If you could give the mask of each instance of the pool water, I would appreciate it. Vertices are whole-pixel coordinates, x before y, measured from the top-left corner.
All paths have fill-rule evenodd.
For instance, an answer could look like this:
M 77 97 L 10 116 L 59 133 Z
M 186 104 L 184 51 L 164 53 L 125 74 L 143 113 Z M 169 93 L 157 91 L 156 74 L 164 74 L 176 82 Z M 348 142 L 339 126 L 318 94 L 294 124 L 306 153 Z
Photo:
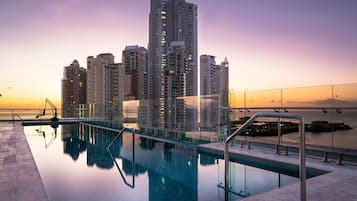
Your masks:
M 166 143 L 149 139 L 129 133 L 124 133 L 112 146 L 109 153 L 107 147 L 113 140 L 116 134 L 112 132 L 74 124 L 75 125 L 61 125 L 55 130 L 49 126 L 26 126 L 25 131 L 28 141 L 50 201 L 167 201 L 194 201 L 198 200 L 207 201 L 225 200 L 223 187 L 224 179 L 224 161 L 216 155 L 199 151 L 193 146 L 188 146 Z M 296 182 L 298 178 L 230 161 L 230 200 L 237 200 Z

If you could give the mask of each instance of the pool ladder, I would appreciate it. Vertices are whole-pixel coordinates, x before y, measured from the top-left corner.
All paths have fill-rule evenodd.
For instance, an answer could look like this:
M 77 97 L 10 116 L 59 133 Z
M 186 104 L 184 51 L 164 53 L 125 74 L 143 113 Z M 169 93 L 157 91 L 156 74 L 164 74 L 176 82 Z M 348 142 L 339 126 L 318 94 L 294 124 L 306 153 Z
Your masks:
M 224 143 L 224 149 L 225 171 L 225 186 L 224 184 L 225 192 L 225 201 L 228 201 L 229 188 L 228 187 L 229 173 L 228 169 L 229 163 L 229 143 L 233 140 L 235 136 L 239 135 L 249 127 L 256 119 L 260 117 L 271 118 L 278 118 L 280 121 L 280 118 L 291 119 L 297 119 L 299 122 L 299 132 L 300 136 L 299 151 L 299 166 L 300 188 L 300 201 L 306 201 L 306 176 L 305 153 L 305 131 L 304 118 L 302 115 L 289 113 L 283 113 L 259 112 L 256 113 L 231 135 L 227 137 Z
M 124 183 L 131 188 L 135 188 L 135 150 L 135 129 L 132 129 L 132 183 L 130 184 L 126 179 L 121 169 L 111 151 L 111 148 L 112 146 L 126 130 L 126 128 L 122 128 L 118 133 L 114 139 L 112 141 L 107 147 L 107 151 L 109 152 L 110 156 L 117 168 Z

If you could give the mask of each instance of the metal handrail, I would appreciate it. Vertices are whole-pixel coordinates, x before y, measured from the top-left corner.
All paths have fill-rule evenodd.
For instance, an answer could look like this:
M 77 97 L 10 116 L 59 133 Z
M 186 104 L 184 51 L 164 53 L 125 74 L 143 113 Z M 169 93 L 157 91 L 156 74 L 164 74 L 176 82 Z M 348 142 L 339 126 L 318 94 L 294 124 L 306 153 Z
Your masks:
M 129 183 L 126 179 L 119 166 L 117 162 L 112 154 L 110 149 L 111 147 L 118 138 L 124 133 L 125 129 L 126 128 L 122 128 L 120 131 L 110 144 L 108 145 L 107 150 L 109 152 L 110 156 L 115 164 L 125 184 L 131 188 L 135 188 L 135 151 L 135 129 L 132 129 L 132 166 L 132 184 Z
M 110 148 L 115 142 L 123 133 L 125 130 L 125 128 L 122 128 L 117 135 L 109 145 L 107 146 L 107 150 L 110 151 Z
M 228 176 L 229 154 L 229 142 L 233 140 L 235 136 L 239 135 L 251 125 L 254 121 L 256 119 L 260 117 L 271 118 L 282 118 L 295 119 L 299 120 L 299 132 L 300 136 L 299 157 L 300 164 L 299 168 L 300 184 L 300 201 L 306 201 L 306 182 L 305 149 L 305 131 L 304 118 L 302 115 L 289 113 L 290 114 L 284 113 L 259 112 L 255 114 L 238 129 L 232 134 L 226 138 L 224 146 L 225 146 L 224 152 L 225 168 L 225 201 L 228 201 Z

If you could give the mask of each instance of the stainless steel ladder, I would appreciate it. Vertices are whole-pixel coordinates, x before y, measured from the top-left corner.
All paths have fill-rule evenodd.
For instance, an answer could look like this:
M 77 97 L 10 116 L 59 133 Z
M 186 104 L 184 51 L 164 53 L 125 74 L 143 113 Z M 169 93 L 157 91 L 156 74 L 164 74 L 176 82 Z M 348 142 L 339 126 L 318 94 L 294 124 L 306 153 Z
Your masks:
M 258 112 L 249 119 L 239 128 L 232 134 L 226 138 L 224 145 L 224 149 L 225 171 L 225 201 L 228 201 L 228 197 L 229 191 L 228 187 L 229 173 L 228 169 L 229 161 L 229 143 L 233 140 L 235 136 L 240 135 L 244 131 L 259 117 L 272 118 L 297 119 L 299 122 L 299 132 L 300 136 L 299 151 L 299 166 L 300 188 L 300 201 L 306 201 L 306 177 L 305 154 L 305 131 L 304 118 L 302 115 L 289 113 L 283 113 L 259 112 Z

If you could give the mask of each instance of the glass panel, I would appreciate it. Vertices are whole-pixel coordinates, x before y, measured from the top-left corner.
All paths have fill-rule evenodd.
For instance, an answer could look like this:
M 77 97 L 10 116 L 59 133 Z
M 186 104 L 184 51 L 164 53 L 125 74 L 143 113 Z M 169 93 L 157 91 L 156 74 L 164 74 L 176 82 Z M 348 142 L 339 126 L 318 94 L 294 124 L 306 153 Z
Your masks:
M 331 121 L 332 113 L 331 109 L 332 103 L 332 90 L 331 86 L 318 86 L 314 87 L 289 88 L 283 90 L 283 102 L 284 112 L 295 113 L 303 115 L 305 120 L 306 136 L 306 143 L 310 145 L 324 146 L 331 147 L 331 139 L 332 135 L 331 132 L 321 132 L 323 128 Z M 283 142 L 299 143 L 299 138 L 298 127 L 295 132 L 290 132 L 283 135 Z
M 281 107 L 281 90 L 279 89 L 276 89 L 272 90 L 267 90 L 251 91 L 247 91 L 246 94 L 246 106 L 249 108 L 262 108 L 260 107 L 267 108 L 276 108 Z
M 344 84 L 340 85 L 333 85 L 334 109 L 332 112 L 332 121 L 334 128 L 335 132 L 333 132 L 334 135 L 332 139 L 332 144 L 333 148 L 356 149 L 357 139 L 356 133 L 357 129 L 357 84 Z

